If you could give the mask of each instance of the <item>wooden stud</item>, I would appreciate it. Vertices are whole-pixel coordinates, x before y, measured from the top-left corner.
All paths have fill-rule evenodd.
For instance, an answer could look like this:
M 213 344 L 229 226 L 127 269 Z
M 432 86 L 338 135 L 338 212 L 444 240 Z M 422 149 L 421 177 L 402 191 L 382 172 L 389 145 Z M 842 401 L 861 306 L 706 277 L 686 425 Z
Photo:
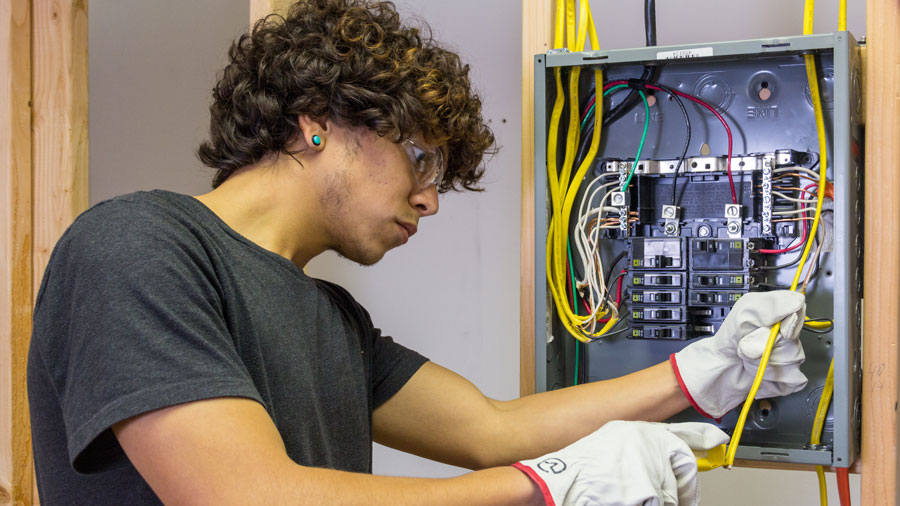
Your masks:
M 250 0 L 250 21 L 251 25 L 258 20 L 271 13 L 275 13 L 285 15 L 290 5 L 295 2 L 292 0 Z
M 31 58 L 32 62 L 32 176 L 33 187 L 32 208 L 32 294 L 36 296 L 50 254 L 58 239 L 75 218 L 89 206 L 88 157 L 88 13 L 86 0 L 32 0 Z M 34 505 L 40 502 L 35 488 L 32 497 Z
M 862 431 L 862 463 L 861 500 L 864 505 L 900 504 L 899 472 L 897 447 L 898 435 L 897 413 L 898 405 L 898 337 L 900 333 L 900 215 L 900 102 L 900 4 L 895 0 L 867 0 L 867 33 L 865 93 L 866 97 L 865 197 L 864 284 Z
M 28 346 L 31 330 L 32 286 L 32 200 L 31 137 L 31 2 L 27 0 L 0 1 L 0 47 L 4 48 L 0 54 L 0 166 L 4 167 L 0 210 L 0 265 L 0 362 L 0 504 L 31 504 L 33 484 L 31 441 L 25 379 Z
M 535 392 L 535 298 L 534 274 L 535 270 L 534 239 L 534 108 L 533 100 L 534 92 L 534 54 L 547 52 L 552 46 L 553 0 L 524 0 L 522 4 L 522 179 L 520 271 L 520 395 L 527 395 Z
M 34 193 L 34 285 L 36 294 L 52 249 L 64 231 L 80 213 L 87 209 L 89 202 L 88 161 L 88 17 L 86 0 L 33 0 L 33 155 Z

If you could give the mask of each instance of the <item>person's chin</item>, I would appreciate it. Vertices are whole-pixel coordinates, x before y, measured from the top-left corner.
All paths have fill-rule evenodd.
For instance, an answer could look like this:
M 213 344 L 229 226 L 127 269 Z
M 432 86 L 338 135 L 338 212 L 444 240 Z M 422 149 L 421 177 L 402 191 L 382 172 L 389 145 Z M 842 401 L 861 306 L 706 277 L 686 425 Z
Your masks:
M 363 266 L 369 266 L 373 265 L 382 259 L 387 251 L 393 248 L 381 249 L 372 248 L 364 251 L 347 251 L 337 250 L 338 255 Z

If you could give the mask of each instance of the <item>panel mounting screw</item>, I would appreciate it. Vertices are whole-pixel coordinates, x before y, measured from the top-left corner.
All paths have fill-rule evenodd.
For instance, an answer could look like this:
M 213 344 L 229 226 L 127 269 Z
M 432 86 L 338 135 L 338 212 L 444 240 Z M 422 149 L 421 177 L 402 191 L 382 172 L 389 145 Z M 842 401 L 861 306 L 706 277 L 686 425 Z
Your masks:
M 711 228 L 707 225 L 703 225 L 698 228 L 698 235 L 701 237 L 706 237 L 710 236 L 711 232 Z

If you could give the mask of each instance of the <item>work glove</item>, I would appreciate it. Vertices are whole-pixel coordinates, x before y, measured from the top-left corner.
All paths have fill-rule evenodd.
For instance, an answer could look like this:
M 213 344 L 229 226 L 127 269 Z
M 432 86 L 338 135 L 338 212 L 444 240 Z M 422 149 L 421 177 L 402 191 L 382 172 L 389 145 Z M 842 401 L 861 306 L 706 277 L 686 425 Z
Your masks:
M 806 357 L 798 338 L 805 319 L 805 295 L 795 292 L 782 290 L 769 292 L 754 292 L 743 295 L 735 304 L 715 335 L 690 344 L 681 351 L 670 356 L 670 360 L 683 392 L 695 409 L 705 416 L 718 419 L 745 400 L 749 393 L 772 328 L 778 322 L 782 323 L 756 398 L 767 398 L 787 395 L 806 387 L 807 377 L 799 370 Z
M 728 441 L 728 435 L 711 424 L 697 422 L 674 424 L 639 422 L 611 421 L 593 433 L 560 450 L 536 459 L 519 462 L 513 465 L 527 474 L 539 487 L 548 506 L 658 506 L 695 505 L 699 503 L 699 488 L 697 482 L 697 463 L 691 449 L 710 449 Z

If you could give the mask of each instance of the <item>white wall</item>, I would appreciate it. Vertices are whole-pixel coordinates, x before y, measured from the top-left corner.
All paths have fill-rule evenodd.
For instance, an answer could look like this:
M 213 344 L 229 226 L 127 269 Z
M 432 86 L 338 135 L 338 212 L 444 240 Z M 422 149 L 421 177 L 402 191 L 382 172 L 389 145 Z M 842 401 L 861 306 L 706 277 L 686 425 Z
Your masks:
M 202 165 L 193 153 L 207 131 L 209 123 L 208 107 L 217 72 L 227 63 L 227 50 L 232 39 L 248 29 L 249 0 L 193 0 L 189 1 L 91 0 L 89 13 L 90 200 L 92 204 L 123 193 L 159 188 L 194 194 L 204 193 L 210 189 L 212 170 Z
M 370 311 L 376 323 L 401 342 L 467 377 L 491 397 L 513 399 L 518 393 L 520 144 L 521 100 L 520 65 L 521 11 L 517 0 L 400 0 L 401 11 L 422 16 L 433 26 L 436 37 L 458 50 L 470 62 L 475 85 L 483 95 L 486 112 L 503 150 L 488 166 L 484 194 L 448 194 L 441 198 L 441 213 L 422 221 L 419 232 L 408 245 L 392 252 L 376 266 L 365 269 L 327 254 L 310 264 L 311 273 L 343 283 Z M 208 190 L 210 174 L 192 154 L 206 130 L 209 93 L 231 40 L 247 28 L 248 0 L 137 1 L 91 0 L 90 17 L 91 203 L 138 189 L 164 188 L 196 195 Z M 683 0 L 657 3 L 659 44 L 669 44 L 799 34 L 803 2 Z M 766 504 L 818 505 L 814 474 L 737 469 L 703 474 L 701 478 L 705 504 L 759 505 Z M 608 49 L 643 45 L 642 2 L 593 1 L 601 46 Z M 462 470 L 376 447 L 375 469 L 377 473 L 416 476 L 453 476 Z M 818 5 L 816 32 L 832 31 L 836 26 L 836 0 Z M 849 27 L 859 37 L 865 32 L 863 1 L 851 0 Z M 854 501 L 859 501 L 859 479 L 851 478 Z M 836 504 L 836 491 L 832 485 L 830 495 Z

